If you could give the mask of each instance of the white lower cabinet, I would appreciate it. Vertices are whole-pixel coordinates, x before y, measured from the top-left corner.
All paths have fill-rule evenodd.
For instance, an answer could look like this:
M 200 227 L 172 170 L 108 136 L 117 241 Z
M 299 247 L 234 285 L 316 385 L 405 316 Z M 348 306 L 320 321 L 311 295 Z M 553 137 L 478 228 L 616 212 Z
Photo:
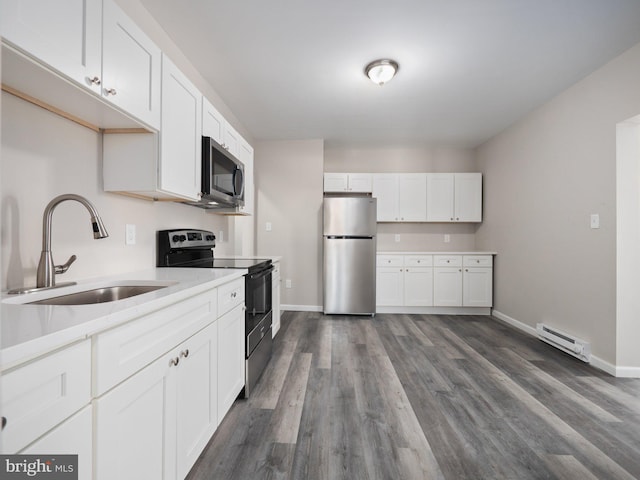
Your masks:
M 61 455 L 65 454 L 78 455 L 78 479 L 92 479 L 92 457 L 93 453 L 92 430 L 92 406 L 87 406 L 20 452 L 20 454 L 45 455 Z
M 272 337 L 275 337 L 280 328 L 281 313 L 280 296 L 280 284 L 281 280 L 280 267 L 280 262 L 273 262 L 274 268 L 272 275 Z
M 221 421 L 226 414 L 244 386 L 245 376 L 245 330 L 243 306 L 238 306 L 221 317 L 218 321 L 219 334 L 218 339 L 218 348 L 220 360 L 218 367 L 218 417 Z
M 217 375 L 218 367 L 217 344 L 217 321 L 210 325 L 124 382 L 95 401 L 96 421 L 96 479 L 134 479 L 147 478 L 180 479 L 184 478 L 217 427 Z
M 424 313 L 444 311 L 450 312 L 453 310 L 442 310 L 452 307 L 463 307 L 453 313 L 477 313 L 483 310 L 464 310 L 468 307 L 477 307 L 488 308 L 492 306 L 492 294 L 493 274 L 491 254 L 475 255 L 413 254 L 409 255 L 395 254 L 379 254 L 377 258 L 377 307 L 384 307 L 384 312 L 396 311 L 393 307 L 398 307 L 397 311 L 407 313 L 423 311 L 415 308 L 444 307 L 437 310 L 425 310 Z
M 428 255 L 412 255 L 408 256 L 398 255 L 378 255 L 377 262 L 376 304 L 380 306 L 433 306 L 433 280 L 432 257 Z
M 2 432 L 2 454 L 13 454 L 23 449 L 91 403 L 91 342 L 86 340 L 2 374 L 0 380 L 2 417 L 7 422 Z M 91 445 L 91 435 L 81 440 Z

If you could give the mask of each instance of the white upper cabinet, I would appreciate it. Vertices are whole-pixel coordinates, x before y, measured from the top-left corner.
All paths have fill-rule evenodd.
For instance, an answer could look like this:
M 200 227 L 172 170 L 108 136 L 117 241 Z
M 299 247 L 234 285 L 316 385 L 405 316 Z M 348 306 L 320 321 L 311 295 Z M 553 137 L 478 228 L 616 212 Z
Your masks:
M 336 192 L 361 193 L 372 193 L 372 174 L 368 173 L 324 173 L 324 192 L 332 193 Z
M 240 137 L 239 150 L 239 159 L 243 164 L 245 168 L 244 173 L 245 180 L 244 189 L 244 205 L 239 208 L 239 212 L 245 215 L 253 215 L 255 202 L 254 168 L 254 151 L 250 144 Z
M 47 68 L 38 70 L 24 62 L 12 64 L 8 76 L 3 71 L 3 83 L 6 78 L 10 87 L 54 106 L 61 111 L 104 128 L 127 127 L 134 126 L 123 117 L 133 118 L 154 129 L 160 127 L 160 50 L 112 0 L 0 0 L 0 36 Z M 73 81 L 74 89 L 60 81 L 59 76 L 48 73 L 49 69 Z M 97 96 L 111 104 L 126 115 L 110 113 L 107 105 L 99 100 Z M 96 96 L 77 96 L 91 90 Z
M 161 51 L 112 0 L 104 0 L 103 21 L 102 93 L 109 101 L 153 127 L 158 128 L 160 124 L 160 89 Z
M 426 222 L 426 174 L 373 174 L 373 181 L 372 196 L 377 198 L 377 222 Z
M 478 173 L 429 173 L 427 177 L 427 221 L 432 222 L 482 222 L 482 174 Z
M 100 84 L 101 74 L 102 20 L 102 0 L 0 0 L 0 35 L 14 45 L 56 70 L 99 94 L 101 90 Z M 95 82 L 91 82 L 91 78 L 96 78 Z
M 241 151 L 241 147 L 243 140 L 236 130 L 230 125 L 222 115 L 207 99 L 203 97 L 202 116 L 202 135 L 210 137 L 233 155 L 240 159 Z
M 160 141 L 160 189 L 186 199 L 198 200 L 201 188 L 201 159 L 202 145 L 201 134 L 202 96 L 199 91 L 171 61 L 163 54 L 162 61 L 162 116 Z
M 202 114 L 201 106 L 202 95 L 186 77 L 164 54 L 162 60 L 162 115 L 160 133 L 106 133 L 103 137 L 103 174 L 104 190 L 121 193 L 126 193 L 147 198 L 157 198 L 181 200 L 199 200 L 201 190 Z
M 394 174 L 373 174 L 372 187 L 372 196 L 377 199 L 377 222 L 393 222 L 398 221 L 398 177 Z

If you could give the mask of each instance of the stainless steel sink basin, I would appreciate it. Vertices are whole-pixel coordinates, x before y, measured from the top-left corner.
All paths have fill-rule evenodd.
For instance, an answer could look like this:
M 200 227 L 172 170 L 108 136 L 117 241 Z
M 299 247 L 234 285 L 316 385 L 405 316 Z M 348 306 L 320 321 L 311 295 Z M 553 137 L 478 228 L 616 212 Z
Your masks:
M 165 288 L 170 285 L 119 285 L 93 289 L 59 296 L 51 297 L 42 300 L 31 302 L 28 304 L 37 305 L 81 305 L 111 302 L 131 297 Z

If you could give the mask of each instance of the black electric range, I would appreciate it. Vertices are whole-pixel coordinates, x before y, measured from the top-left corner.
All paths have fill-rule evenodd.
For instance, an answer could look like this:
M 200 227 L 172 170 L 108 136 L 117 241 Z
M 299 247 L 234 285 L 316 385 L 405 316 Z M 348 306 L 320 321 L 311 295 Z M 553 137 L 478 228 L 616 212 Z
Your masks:
M 213 252 L 215 245 L 215 236 L 212 232 L 194 229 L 176 229 L 157 231 L 157 267 L 204 268 L 224 268 L 245 269 L 249 272 L 245 276 L 245 383 L 244 396 L 247 397 L 259 379 L 271 356 L 272 348 L 272 275 L 273 267 L 271 259 L 235 258 L 215 258 Z

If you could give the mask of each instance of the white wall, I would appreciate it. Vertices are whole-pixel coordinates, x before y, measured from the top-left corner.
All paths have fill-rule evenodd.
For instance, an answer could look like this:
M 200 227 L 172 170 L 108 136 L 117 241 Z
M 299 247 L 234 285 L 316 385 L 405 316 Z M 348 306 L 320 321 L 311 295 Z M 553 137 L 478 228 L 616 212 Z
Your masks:
M 471 172 L 476 171 L 474 152 L 470 149 L 438 147 L 383 146 L 373 147 L 325 146 L 324 165 L 324 172 L 414 173 L 429 172 Z M 418 223 L 378 223 L 377 251 L 471 251 L 475 249 L 475 238 L 476 224 Z M 450 243 L 444 243 L 444 234 L 449 234 Z M 396 243 L 396 235 L 400 235 L 400 241 Z
M 616 156 L 617 170 L 617 266 L 616 285 L 617 289 L 616 356 L 616 364 L 620 366 L 618 374 L 622 376 L 640 376 L 640 349 L 637 344 L 640 337 L 640 296 L 637 291 L 640 284 L 640 116 L 617 125 L 617 152 Z
M 110 238 L 94 241 L 87 211 L 78 202 L 64 202 L 57 207 L 53 216 L 52 250 L 56 264 L 64 263 L 73 253 L 79 258 L 65 274 L 58 277 L 58 281 L 68 281 L 155 267 L 155 233 L 158 229 L 188 227 L 209 229 L 217 232 L 224 231 L 227 241 L 217 244 L 216 253 L 234 253 L 233 246 L 228 240 L 233 228 L 233 220 L 192 207 L 169 202 L 152 202 L 102 192 L 101 135 L 8 94 L 3 92 L 1 118 L 1 213 L 0 250 L 2 262 L 1 289 L 35 285 L 35 275 L 42 244 L 42 214 L 47 203 L 57 195 L 64 193 L 75 193 L 85 196 L 96 206 L 110 234 Z M 124 236 L 126 223 L 137 225 L 137 245 L 125 246 Z
M 322 252 L 323 148 L 323 140 L 303 140 L 299 141 L 272 141 L 255 143 L 257 213 L 256 217 L 257 245 L 257 255 L 282 255 L 281 270 L 282 285 L 281 292 L 281 302 L 285 305 L 316 309 L 322 306 Z M 286 278 L 291 280 L 292 288 L 285 288 Z M 266 231 L 266 222 L 271 223 L 272 231 Z
M 496 310 L 529 326 L 544 322 L 592 342 L 593 352 L 600 360 L 614 365 L 616 361 L 616 124 L 640 113 L 640 43 L 553 99 L 477 149 L 478 166 L 484 174 L 484 220 L 476 233 L 476 247 L 496 251 L 494 301 Z M 594 213 L 600 214 L 600 229 L 590 229 L 589 216 Z

